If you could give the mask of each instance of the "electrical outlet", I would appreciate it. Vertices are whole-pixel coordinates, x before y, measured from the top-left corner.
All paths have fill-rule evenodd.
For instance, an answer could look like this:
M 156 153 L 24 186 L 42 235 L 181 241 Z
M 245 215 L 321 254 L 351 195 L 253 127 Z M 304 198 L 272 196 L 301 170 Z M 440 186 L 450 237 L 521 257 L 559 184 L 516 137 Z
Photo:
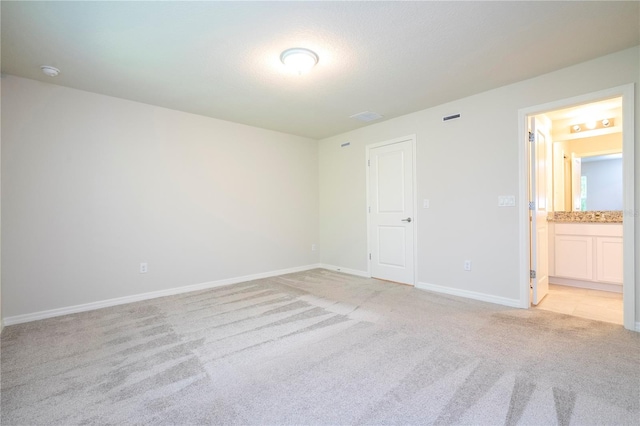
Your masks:
M 469 260 L 465 260 L 464 263 L 464 270 L 467 271 L 471 271 L 472 262 Z
M 148 271 L 148 266 L 146 262 L 142 263 L 140 263 L 139 273 L 147 273 Z
M 317 245 L 316 244 L 312 244 L 311 246 L 311 250 L 314 251 L 318 250 L 317 249 Z

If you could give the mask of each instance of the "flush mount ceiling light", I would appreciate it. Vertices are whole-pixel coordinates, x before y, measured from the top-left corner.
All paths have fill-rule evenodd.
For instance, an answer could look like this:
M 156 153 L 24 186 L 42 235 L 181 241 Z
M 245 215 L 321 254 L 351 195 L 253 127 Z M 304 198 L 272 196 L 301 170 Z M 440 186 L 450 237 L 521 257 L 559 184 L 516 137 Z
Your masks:
M 48 76 L 51 77 L 55 77 L 60 74 L 60 70 L 54 67 L 44 65 L 40 67 L 43 73 Z
M 291 48 L 283 51 L 280 57 L 281 62 L 288 68 L 300 75 L 307 72 L 317 64 L 319 59 L 317 53 L 305 48 Z

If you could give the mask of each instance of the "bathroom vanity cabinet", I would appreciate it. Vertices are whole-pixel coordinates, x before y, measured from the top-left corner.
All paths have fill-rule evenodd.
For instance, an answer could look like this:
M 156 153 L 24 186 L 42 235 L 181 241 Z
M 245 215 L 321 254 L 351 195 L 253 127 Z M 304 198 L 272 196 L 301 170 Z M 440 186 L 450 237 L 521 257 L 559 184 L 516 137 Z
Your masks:
M 551 283 L 611 291 L 621 292 L 623 280 L 623 252 L 622 223 L 557 223 L 549 222 L 550 229 L 549 253 L 550 279 Z

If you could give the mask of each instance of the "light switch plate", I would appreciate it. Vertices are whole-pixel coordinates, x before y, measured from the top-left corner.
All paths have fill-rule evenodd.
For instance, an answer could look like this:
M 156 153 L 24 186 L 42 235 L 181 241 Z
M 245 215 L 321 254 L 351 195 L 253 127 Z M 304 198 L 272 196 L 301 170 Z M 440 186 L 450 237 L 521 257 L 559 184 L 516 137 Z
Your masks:
M 429 199 L 424 199 L 423 202 L 423 208 L 429 208 Z
M 501 207 L 511 207 L 515 206 L 515 196 L 513 195 L 502 195 L 498 196 L 498 206 Z

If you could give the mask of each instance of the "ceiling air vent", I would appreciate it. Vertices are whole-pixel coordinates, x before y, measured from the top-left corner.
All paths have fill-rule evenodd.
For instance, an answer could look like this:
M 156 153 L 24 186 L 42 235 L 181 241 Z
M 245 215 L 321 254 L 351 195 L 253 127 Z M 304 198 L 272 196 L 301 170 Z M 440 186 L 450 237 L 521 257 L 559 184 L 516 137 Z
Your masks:
M 447 121 L 460 118 L 462 114 L 458 113 L 457 114 L 453 114 L 448 116 L 443 117 L 443 121 Z
M 364 112 L 358 113 L 351 116 L 349 117 L 360 121 L 367 122 L 369 122 L 377 120 L 383 117 L 383 116 L 377 113 L 373 112 L 366 111 Z

